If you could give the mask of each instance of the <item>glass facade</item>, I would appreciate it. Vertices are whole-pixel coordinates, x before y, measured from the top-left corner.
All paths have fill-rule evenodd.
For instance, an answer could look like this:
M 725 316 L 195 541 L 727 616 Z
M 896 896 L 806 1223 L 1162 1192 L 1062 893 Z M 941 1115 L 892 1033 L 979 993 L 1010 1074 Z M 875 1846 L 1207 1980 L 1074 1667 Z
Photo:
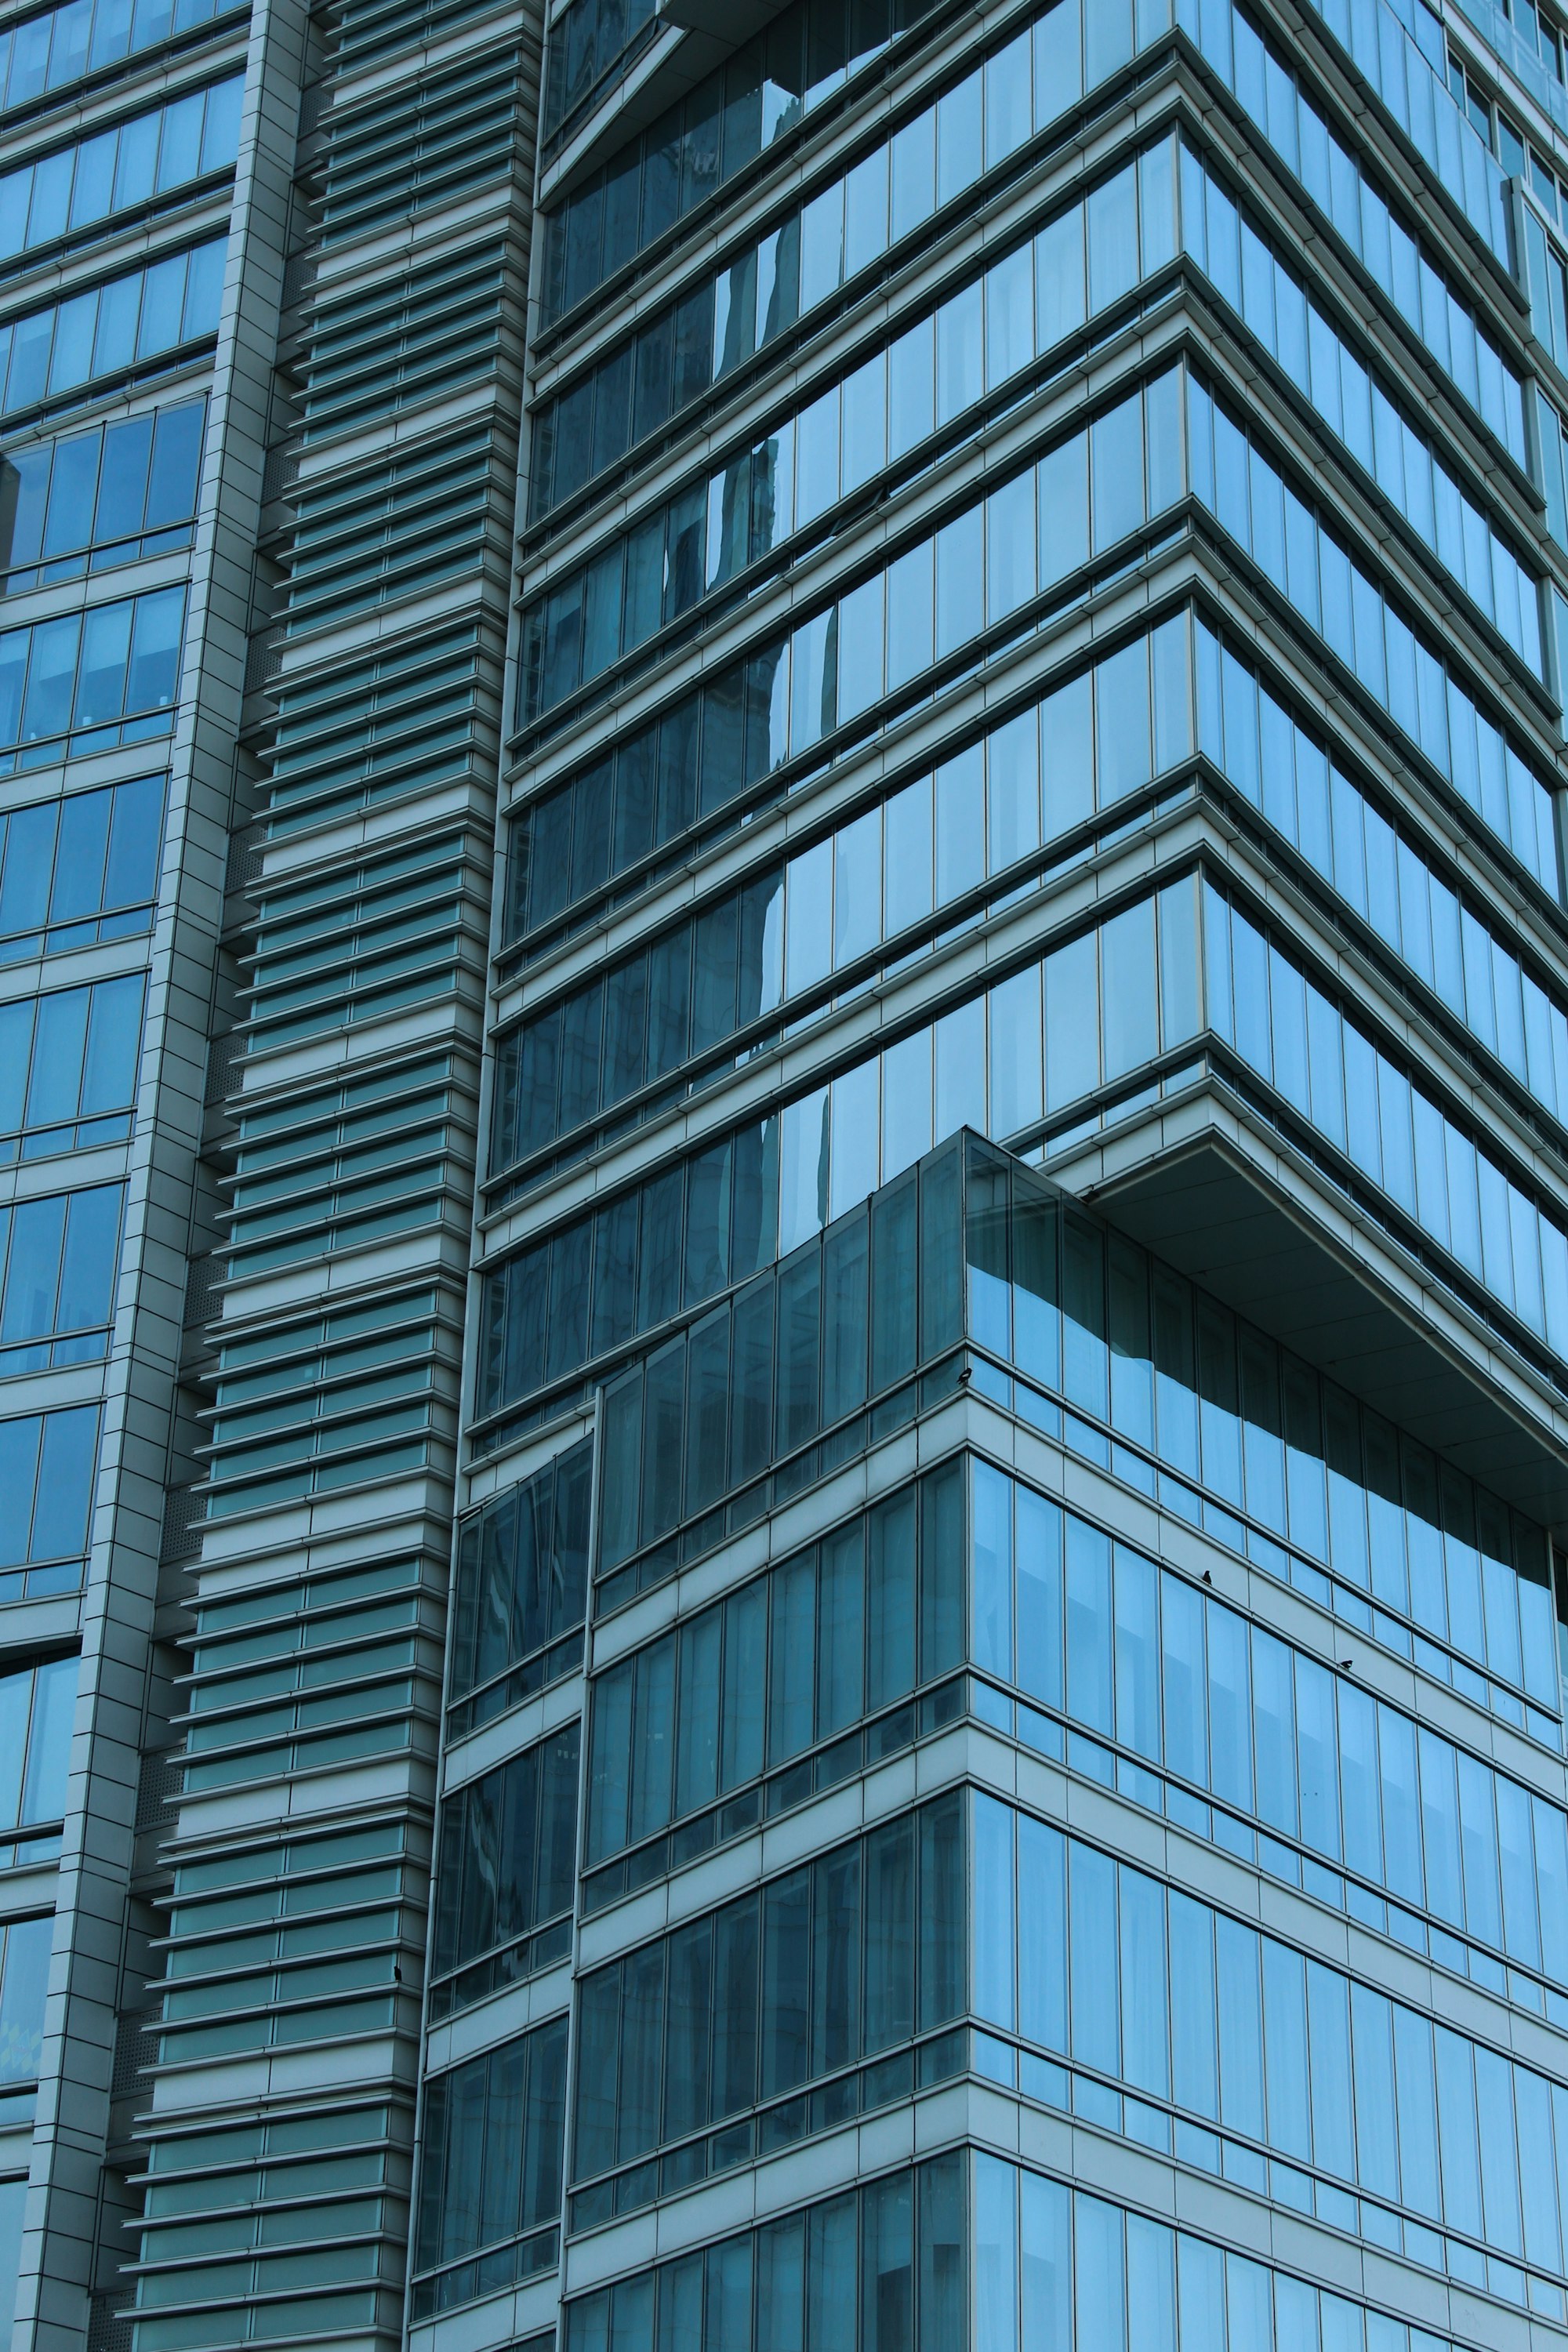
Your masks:
M 0 2352 L 1568 2352 L 1568 25 L 1552 0 L 802 0 L 739 10 L 710 0 L 26 0 L 0 30 Z
M 965 1873 L 960 1808 L 946 1798 L 817 1860 L 585 1978 L 580 1998 L 573 2148 L 578 2179 L 730 2117 L 952 2020 L 965 2007 L 960 1911 Z M 751 2127 L 732 2125 L 710 2141 L 685 2147 L 656 2171 L 647 2164 L 573 2200 L 574 2220 L 604 2218 L 750 2153 Z M 879 2067 L 858 2086 L 854 2076 L 836 2082 L 837 2105 L 852 2114 L 859 2086 L 873 2105 L 889 2080 L 910 2079 L 908 2060 L 900 2070 Z M 759 2118 L 761 2147 L 779 2146 L 800 2133 L 799 2100 Z M 933 2075 L 931 2051 L 921 2048 L 921 2075 Z
M 151 929 L 156 886 L 164 778 L 157 775 L 13 809 L 5 816 L 0 869 L 0 959 L 11 963 Z
M 6 259 L 108 219 L 114 214 L 179 188 L 185 183 L 233 166 L 237 153 L 242 77 L 234 77 L 52 154 L 39 163 L 0 175 L 0 256 Z
M 65 1407 L 47 1412 L 15 1415 L 0 1423 L 0 1455 L 7 1470 L 3 1544 L 6 1574 L 3 1589 L 7 1599 L 22 1599 L 29 1587 L 37 1595 L 75 1590 L 83 1580 L 93 1464 L 100 1419 L 97 1407 Z
M 553 1951 L 566 1949 L 574 1895 L 579 1752 L 576 1724 L 463 1786 L 443 1808 L 442 1867 L 437 1891 L 431 1958 L 431 2014 L 437 2017 L 544 1963 Z
M 414 2286 L 413 2307 L 424 2314 L 469 2301 L 476 2294 L 550 2266 L 558 2258 L 559 2240 L 555 2224 L 560 2212 L 566 2050 L 566 2023 L 563 2018 L 437 2075 L 426 2086 L 420 2167 L 420 2213 L 414 2261 L 417 2272 L 430 2274 Z
M 578 683 L 556 638 L 582 606 L 582 681 L 604 671 L 953 421 L 1168 264 L 1178 251 L 1190 256 L 1272 355 L 1307 391 L 1316 411 L 1532 672 L 1542 673 L 1541 583 L 1463 491 L 1426 443 L 1193 148 L 1163 141 L 1050 219 L 1045 227 L 773 431 L 742 457 L 680 493 L 628 535 L 621 559 L 606 551 L 533 618 L 544 675 L 526 688 L 528 716 Z M 1039 528 L 1064 550 L 1042 585 L 1069 569 L 1078 528 L 1063 491 L 1042 484 Z M 1524 409 L 1512 379 L 1500 435 L 1521 457 Z M 1114 533 L 1097 519 L 1094 547 Z
M 1432 2279 L 1533 2312 L 1564 2310 L 1552 2035 L 1567 2029 L 1568 1835 L 1552 1539 L 1538 1521 L 1019 1161 L 961 1136 L 710 1309 L 600 1390 L 594 1618 L 616 1642 L 589 1694 L 580 1933 L 650 1888 L 831 1801 L 968 1733 L 1015 1756 L 1044 1813 L 973 1782 L 981 1747 L 953 1750 L 962 1786 L 578 1973 L 566 2231 L 605 2230 L 662 2200 L 967 2077 L 1381 2250 Z M 974 2342 L 1103 2341 L 1144 2324 L 1162 2340 L 1405 2343 L 1406 2322 L 982 2153 L 954 2176 Z M 802 2216 L 567 2304 L 568 2342 L 657 2341 L 720 2305 L 728 2342 L 808 2344 L 815 2221 Z M 710 1600 L 711 1571 L 800 1496 L 851 1494 L 868 1475 L 880 1498 Z M 1372 1956 L 1399 1950 L 1540 2025 L 1540 2071 Z M 904 1433 L 946 1421 L 960 1449 L 919 1475 L 900 1465 Z M 1215 1566 L 1138 1538 L 1139 1498 L 1192 1533 Z M 908 2285 L 894 2320 L 862 2314 L 858 2345 L 925 2341 Z M 1073 1786 L 1101 1792 L 1105 1844 L 1074 1829 Z M 1073 1461 L 1100 1472 L 1098 1515 L 1066 1504 Z M 858 2272 L 855 2197 L 821 2209 Z M 1247 1915 L 1260 1885 L 1290 1890 L 1279 1934 Z M 1353 1937 L 1351 1969 L 1310 1924 L 1329 1914 Z M 675 1625 L 645 1609 L 677 1577 Z M 1473 1731 L 1441 1714 L 1439 1690 L 1463 1700 Z M 467 1785 L 489 1818 L 495 1772 Z M 906 2260 L 935 2243 L 906 2221 Z M 464 1823 L 465 1874 L 484 1844 Z
M 962 27 L 935 12 L 805 1 L 662 79 L 672 26 L 637 8 L 573 0 L 547 14 L 535 290 L 501 793 L 425 2099 L 410 2343 L 557 2341 L 563 2352 L 1021 2352 L 1084 2346 L 1397 2352 L 1567 2336 L 1567 1489 L 1558 1430 L 1568 1392 L 1568 986 L 1562 819 L 1568 425 L 1563 423 L 1562 29 L 1541 10 L 1316 5 L 1303 24 L 1235 0 L 1058 0 Z M 493 2215 L 436 2146 L 458 2092 L 555 2017 L 568 2033 L 558 2213 L 521 2222 L 511 2125 Z M 575 1841 L 569 1897 L 542 1878 L 549 1818 Z M 577 1783 L 550 1811 L 549 1767 L 571 1736 Z
M 224 257 L 222 243 L 207 242 L 73 296 L 69 301 L 30 313 L 0 329 L 0 362 L 5 373 L 0 412 L 9 416 L 45 415 L 101 381 L 105 388 L 158 360 L 169 364 L 184 345 L 210 340 L 217 329 Z

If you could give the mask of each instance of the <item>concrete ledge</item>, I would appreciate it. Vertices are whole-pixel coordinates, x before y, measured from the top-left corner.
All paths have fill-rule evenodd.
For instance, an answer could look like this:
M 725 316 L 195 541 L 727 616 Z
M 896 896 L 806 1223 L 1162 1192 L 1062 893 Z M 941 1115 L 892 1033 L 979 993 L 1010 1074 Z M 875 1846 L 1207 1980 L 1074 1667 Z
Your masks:
M 1217 1124 L 1174 1144 L 1089 1193 L 1108 1218 L 1451 1461 L 1560 1534 L 1568 1533 L 1568 1452 L 1552 1442 L 1544 1421 L 1531 1417 L 1519 1383 L 1492 1377 L 1503 1365 L 1462 1349 L 1450 1311 L 1440 1316 L 1414 1286 L 1382 1280 L 1369 1253 L 1355 1250 Z

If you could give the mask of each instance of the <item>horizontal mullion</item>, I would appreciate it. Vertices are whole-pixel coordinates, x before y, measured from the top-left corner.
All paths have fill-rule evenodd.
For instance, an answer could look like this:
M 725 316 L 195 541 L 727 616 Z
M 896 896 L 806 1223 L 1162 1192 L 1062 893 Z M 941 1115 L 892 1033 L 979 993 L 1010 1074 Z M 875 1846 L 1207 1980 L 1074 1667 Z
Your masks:
M 368 468 L 361 467 L 296 495 L 294 534 L 308 536 L 313 530 L 342 526 L 357 513 L 376 514 L 394 509 L 399 501 L 424 497 L 441 488 L 464 485 L 500 471 L 489 425 L 483 424 L 427 447 Z
M 477 61 L 473 71 L 454 76 L 441 87 L 430 81 L 419 88 L 412 102 L 405 94 L 381 107 L 351 112 L 331 124 L 325 152 L 329 177 L 337 160 L 400 148 L 417 152 L 426 141 L 457 133 L 478 114 L 516 99 L 522 86 L 515 55 L 493 60 Z
M 256 1034 L 258 1049 L 265 1049 L 275 1036 L 285 1040 L 292 1034 L 313 1033 L 333 1025 L 359 1026 L 401 1006 L 458 993 L 466 969 L 460 958 L 448 957 L 424 970 L 359 991 L 330 992 L 293 1008 L 279 1008 L 247 1025 Z M 469 976 L 477 976 L 477 963 L 468 967 Z
M 460 161 L 434 157 L 416 177 L 391 169 L 373 184 L 343 193 L 330 205 L 322 204 L 321 234 L 334 242 L 380 218 L 407 216 L 415 212 L 428 210 L 454 191 L 503 177 L 511 163 L 517 141 L 510 135 L 476 150 L 470 147 Z
M 416 546 L 390 546 L 376 558 L 315 573 L 287 599 L 286 613 L 290 623 L 319 609 L 324 601 L 347 610 L 358 595 L 384 594 L 387 587 L 411 574 L 430 574 L 431 583 L 456 572 L 475 570 L 489 536 L 480 525 L 433 533 Z
M 437 359 L 404 372 L 395 372 L 359 391 L 305 404 L 302 425 L 307 441 L 319 442 L 335 430 L 353 430 L 387 419 L 428 399 L 449 397 L 496 377 L 500 367 L 500 340 L 492 338 L 489 348 L 443 366 Z
M 302 1223 L 252 1234 L 243 1225 L 231 1232 L 224 1246 L 235 1260 L 298 1264 L 359 1246 L 361 1241 L 422 1229 L 443 1223 L 448 1194 L 443 1186 L 384 1205 L 336 1213 Z
M 479 292 L 466 300 L 447 304 L 426 317 L 392 316 L 371 322 L 353 335 L 336 335 L 313 341 L 300 357 L 296 372 L 305 387 L 320 383 L 357 379 L 386 363 L 390 357 L 438 347 L 445 341 L 482 330 L 495 331 L 508 314 L 508 299 L 505 291 Z M 521 300 L 515 305 L 518 336 L 521 341 Z
M 357 1396 L 349 1387 L 333 1393 L 321 1410 L 310 1396 L 286 1419 L 283 1409 L 269 1421 L 259 1408 L 256 1413 L 218 1413 L 205 1448 L 214 1458 L 238 1458 L 256 1447 L 294 1444 L 313 1454 L 321 1448 L 307 1442 L 321 1436 L 331 1452 L 331 1434 L 355 1429 L 362 1423 L 396 1422 L 400 1428 L 423 1428 L 435 1401 L 435 1364 L 429 1362 L 419 1379 L 378 1397 L 368 1391 Z M 418 1413 L 418 1423 L 405 1421 L 409 1413 Z M 209 1405 L 201 1421 L 213 1415 Z
M 401 501 L 378 522 L 338 532 L 326 524 L 312 528 L 305 545 L 299 545 L 283 558 L 291 581 L 307 580 L 337 562 L 348 565 L 374 550 L 394 552 L 404 540 L 466 524 L 481 524 L 491 501 L 492 487 L 488 481 L 453 493 L 442 485 L 440 494 Z
M 378 298 L 367 296 L 356 303 L 323 301 L 307 314 L 310 321 L 304 330 L 307 350 L 313 352 L 339 344 L 352 346 L 356 338 L 385 331 L 392 321 L 403 330 L 424 321 L 434 321 L 480 299 L 500 301 L 514 273 L 503 251 L 476 264 L 458 264 L 446 277 L 412 279 L 403 274 L 384 284 Z
M 383 1182 L 395 1178 L 421 1179 L 445 1160 L 449 1148 L 442 1131 L 411 1136 L 405 1150 L 396 1145 L 388 1148 L 397 1155 L 395 1160 L 358 1169 L 335 1158 L 325 1165 L 320 1160 L 300 1162 L 295 1170 L 267 1180 L 234 1180 L 230 1213 L 258 1212 L 277 1203 L 298 1199 L 302 1192 L 310 1191 L 325 1197 L 360 1185 Z
M 314 980 L 275 990 L 258 989 L 249 1014 L 253 1026 L 268 1026 L 276 1019 L 310 1009 L 326 1001 L 342 1000 L 344 1003 L 375 995 L 390 983 L 448 969 L 452 963 L 456 932 L 397 958 L 387 958 L 356 983 L 347 975 L 322 974 Z
M 455 920 L 465 880 L 448 866 L 437 878 L 439 886 L 415 893 L 395 905 L 382 908 L 348 898 L 295 933 L 279 924 L 269 936 L 258 940 L 249 959 L 249 985 L 259 989 L 268 977 L 280 983 L 305 977 L 318 970 L 349 970 L 356 960 L 369 962 L 415 942 Z
M 430 772 L 433 782 L 443 769 L 449 774 L 470 773 L 482 751 L 477 730 L 469 729 L 458 737 L 424 748 L 423 751 L 398 751 L 326 767 L 297 779 L 286 788 L 273 787 L 268 808 L 279 821 L 298 815 L 318 803 L 348 794 L 370 792 L 381 796 L 403 788 L 424 772 Z
M 399 772 L 432 751 L 454 752 L 472 745 L 481 731 L 476 718 L 451 720 L 432 729 L 423 741 L 403 732 L 388 740 L 339 752 L 336 756 L 300 762 L 271 786 L 275 803 L 311 796 L 318 791 Z
M 416 1632 L 404 1636 L 400 1646 L 415 1654 L 370 1658 L 354 1653 L 345 1656 L 339 1674 L 309 1685 L 297 1682 L 292 1689 L 252 1696 L 237 1696 L 225 1703 L 220 1687 L 214 1690 L 213 1704 L 171 1718 L 184 1727 L 238 1726 L 246 1715 L 265 1708 L 287 1708 L 336 1697 L 378 1681 L 403 1680 L 415 1674 L 439 1683 L 443 1664 L 438 1635 L 433 1628 L 422 1637 Z M 331 1653 L 311 1654 L 292 1662 L 296 1670 Z M 213 1689 L 213 1681 L 205 1676 L 196 1678 L 203 1691 Z
M 269 746 L 274 770 L 306 756 L 317 757 L 324 747 L 398 732 L 417 719 L 419 714 L 437 705 L 450 709 L 475 705 L 481 691 L 496 692 L 498 675 L 464 656 L 457 659 L 416 666 L 377 685 L 351 714 L 324 697 L 283 716 L 273 730 Z
M 329 174 L 320 200 L 320 223 L 325 230 L 337 230 L 361 208 L 377 202 L 385 192 L 397 191 L 406 200 L 417 200 L 422 189 L 438 185 L 450 171 L 465 162 L 470 169 L 498 169 L 507 163 L 518 142 L 514 119 L 500 121 L 489 115 L 468 125 L 456 125 L 450 135 L 423 142 L 414 153 L 402 142 L 385 150 L 385 163 L 367 159 L 341 174 Z
M 401 1189 L 378 1192 L 374 1189 L 341 1193 L 331 1190 L 310 1202 L 284 1202 L 265 1210 L 233 1212 L 224 1247 L 238 1250 L 296 1233 L 324 1229 L 327 1225 L 351 1223 L 376 1212 L 410 1207 L 424 1202 L 437 1201 L 448 1184 L 445 1169 L 423 1171 L 418 1180 Z
M 293 990 L 279 990 L 258 997 L 247 1024 L 258 1033 L 304 1014 L 340 1003 L 345 1013 L 354 1004 L 368 1004 L 390 988 L 401 988 L 411 981 L 442 979 L 456 969 L 455 938 L 439 941 L 439 952 L 402 957 L 395 962 L 389 961 L 358 986 L 327 976 L 317 983 L 302 983 Z
M 465 93 L 459 102 L 438 111 L 405 110 L 401 117 L 359 137 L 338 136 L 327 149 L 319 176 L 322 210 L 330 209 L 334 196 L 369 184 L 390 181 L 401 168 L 405 184 L 411 184 L 425 163 L 440 162 L 450 151 L 476 136 L 512 131 L 517 110 L 517 93 L 513 88 L 494 84 Z
M 416 1677 L 438 1689 L 442 1675 L 438 1650 L 433 1656 L 402 1664 L 368 1667 L 361 1674 L 345 1673 L 340 1680 L 309 1693 L 309 1702 L 330 1701 L 345 1710 L 342 1715 L 310 1717 L 301 1712 L 308 1706 L 307 1695 L 302 1692 L 251 1703 L 237 1700 L 232 1707 L 171 1718 L 176 1729 L 213 1736 L 187 1738 L 186 1753 L 203 1759 L 257 1739 L 335 1730 L 366 1717 L 398 1715 L 410 1704 L 405 1686 Z M 270 1729 L 247 1730 L 251 1718 L 268 1712 L 279 1718 Z M 393 1691 L 384 1703 L 377 1702 L 378 1685 Z
M 412 97 L 407 92 L 337 115 L 329 126 L 328 153 L 407 135 L 409 126 L 440 124 L 454 112 L 471 108 L 477 100 L 516 89 L 521 82 L 518 51 L 510 48 L 465 60 L 463 65 L 419 84 Z
M 351 723 L 332 717 L 329 709 L 321 725 L 307 729 L 302 723 L 292 727 L 285 739 L 274 743 L 273 777 L 287 776 L 293 762 L 317 759 L 334 745 L 346 746 L 356 739 L 390 747 L 403 740 L 414 729 L 423 730 L 431 716 L 444 709 L 456 713 L 474 710 L 480 682 L 470 675 L 423 684 L 416 677 L 407 695 L 389 696 L 375 710 Z
M 487 535 L 481 520 L 427 532 L 414 545 L 397 541 L 338 564 L 315 566 L 288 594 L 285 611 L 289 619 L 315 611 L 324 601 L 339 602 L 361 589 L 370 590 L 405 573 L 461 558 L 470 567 L 482 549 Z
M 350 415 L 374 414 L 376 402 L 395 394 L 406 398 L 408 388 L 429 379 L 458 383 L 494 367 L 503 343 L 499 325 L 493 321 L 466 335 L 433 340 L 429 347 L 399 352 L 352 373 L 307 382 L 302 409 L 306 425 L 318 425 L 327 416 L 346 411 Z

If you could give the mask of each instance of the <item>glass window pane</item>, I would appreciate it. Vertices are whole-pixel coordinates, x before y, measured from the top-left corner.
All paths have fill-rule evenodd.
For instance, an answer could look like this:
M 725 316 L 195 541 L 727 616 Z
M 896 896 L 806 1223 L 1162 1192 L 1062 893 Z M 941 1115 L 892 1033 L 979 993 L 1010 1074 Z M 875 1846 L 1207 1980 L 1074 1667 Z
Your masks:
M 60 806 L 58 863 L 49 904 L 50 919 L 60 923 L 96 910 L 103 904 L 102 884 L 112 796 L 108 791 L 68 796 Z
M 70 1119 L 76 1116 L 79 1093 L 82 1053 L 90 992 L 86 988 L 47 995 L 39 1000 L 26 1112 L 28 1125 L 47 1124 L 56 1119 Z
M 184 294 L 185 256 L 180 255 L 154 265 L 143 274 L 141 310 L 136 342 L 136 354 L 139 359 L 168 350 L 181 341 L 181 315 Z
M 179 587 L 136 598 L 125 701 L 128 712 L 171 708 L 177 691 L 179 650 L 184 607 L 184 591 Z
M 26 697 L 22 710 L 21 740 L 31 744 L 62 734 L 70 723 L 71 695 L 75 678 L 81 620 L 75 614 L 36 625 L 32 634 Z
M 79 672 L 76 683 L 74 724 L 92 727 L 119 718 L 125 707 L 124 684 L 126 661 L 130 646 L 134 606 L 131 599 L 90 609 L 87 615 Z M 33 690 L 29 678 L 29 703 Z

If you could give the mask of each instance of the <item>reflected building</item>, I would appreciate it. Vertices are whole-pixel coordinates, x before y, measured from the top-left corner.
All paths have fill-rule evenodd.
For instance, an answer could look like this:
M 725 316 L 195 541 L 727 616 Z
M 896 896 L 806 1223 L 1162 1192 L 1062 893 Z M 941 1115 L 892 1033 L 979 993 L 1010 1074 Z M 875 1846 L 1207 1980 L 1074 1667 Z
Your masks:
M 69 1 L 0 13 L 0 2222 L 16 2352 L 1457 2352 L 1568 2345 L 1568 28 L 1545 0 L 745 0 Z

